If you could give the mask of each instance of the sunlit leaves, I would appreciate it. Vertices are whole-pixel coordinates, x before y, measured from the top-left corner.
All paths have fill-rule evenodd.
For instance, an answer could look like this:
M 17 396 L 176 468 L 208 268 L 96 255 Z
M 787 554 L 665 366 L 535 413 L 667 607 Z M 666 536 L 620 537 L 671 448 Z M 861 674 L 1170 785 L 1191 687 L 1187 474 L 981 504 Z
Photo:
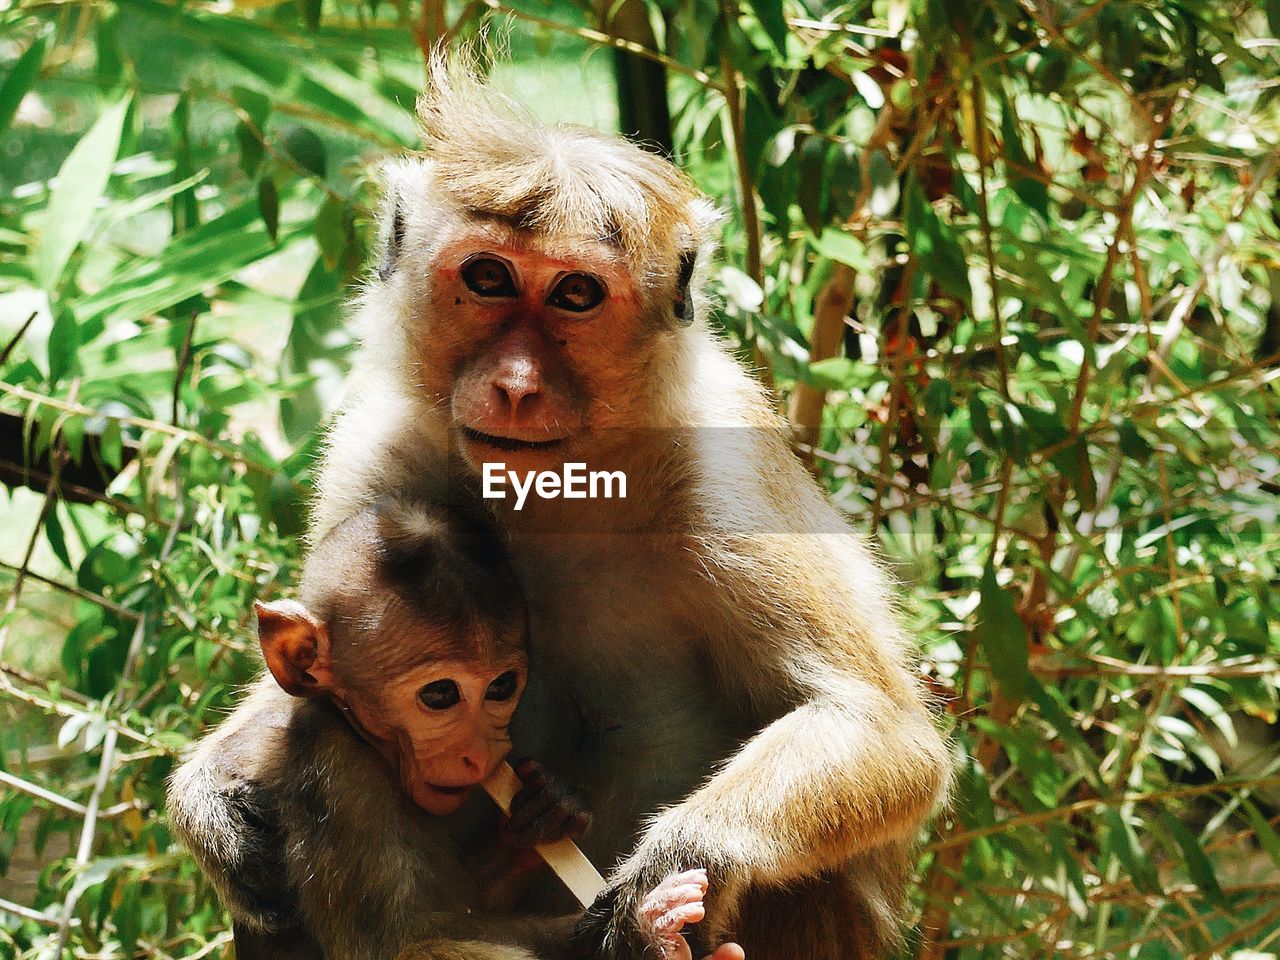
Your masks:
M 1280 141 L 1276 74 L 1280 4 L 1231 2 L 1049 4 L 888 0 L 839 6 L 780 0 L 731 5 L 646 3 L 668 74 L 676 156 L 725 212 L 724 270 L 714 269 L 715 321 L 742 358 L 764 354 L 782 396 L 797 382 L 826 393 L 816 473 L 895 565 L 938 710 L 963 758 L 953 799 L 927 857 L 919 907 L 945 906 L 940 941 L 955 960 L 1212 955 L 1274 902 L 1277 679 L 1276 376 L 1274 180 L 1255 183 Z M 20 415 L 18 461 L 65 450 L 67 467 L 95 463 L 110 477 L 109 503 L 58 502 L 50 512 L 0 513 L 0 531 L 39 528 L 36 572 L 77 589 L 76 597 L 29 582 L 6 651 L 32 652 L 68 722 L 21 705 L 5 725 L 5 756 L 62 744 L 57 773 L 29 772 L 85 799 L 106 729 L 100 696 L 149 744 L 113 771 L 109 790 L 141 800 L 137 819 L 102 821 L 96 849 L 108 862 L 83 885 L 84 952 L 172 955 L 209 949 L 226 920 L 188 862 L 169 855 L 159 808 L 171 755 L 217 718 L 253 668 L 244 638 L 250 600 L 292 583 L 317 433 L 336 402 L 354 338 L 340 311 L 365 260 L 378 161 L 419 141 L 410 109 L 422 74 L 418 40 L 392 4 L 351 6 L 344 0 L 201 5 L 112 0 L 66 18 L 67 5 L 14 6 L 0 83 L 0 131 L 24 183 L 0 204 L 0 322 L 7 333 L 38 311 L 0 380 L 63 405 L 74 384 L 80 414 L 0 394 L 0 412 Z M 515 3 L 516 96 L 558 55 L 596 64 L 610 54 L 562 30 L 554 44 L 525 15 L 583 26 L 581 9 Z M 0 799 L 0 863 L 32 831 L 41 842 L 79 826 L 27 797 Z M 825 332 L 836 355 L 808 362 L 816 318 L 836 272 L 854 277 L 848 310 Z M 122 677 L 137 612 L 151 616 L 132 678 Z M 742 214 L 755 193 L 761 224 L 755 275 Z M 46 906 L 77 880 L 62 862 L 49 867 Z M 184 511 L 166 562 L 157 564 L 180 490 Z M 733 129 L 723 92 L 742 86 L 744 125 Z M 0 504 L 39 504 L 43 478 Z M 124 852 L 155 857 L 144 866 L 110 860 Z
M 36 282 L 47 290 L 55 290 L 70 259 L 89 226 L 114 164 L 132 97 L 125 96 L 103 110 L 94 124 L 67 157 L 61 168 L 49 203 L 44 234 L 34 256 L 33 271 Z

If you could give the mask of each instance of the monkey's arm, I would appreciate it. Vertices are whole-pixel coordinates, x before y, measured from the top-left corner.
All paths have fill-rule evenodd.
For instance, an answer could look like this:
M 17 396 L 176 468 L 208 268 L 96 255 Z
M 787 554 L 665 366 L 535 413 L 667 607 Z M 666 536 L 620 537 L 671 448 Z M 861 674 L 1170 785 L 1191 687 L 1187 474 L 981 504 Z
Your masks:
M 280 751 L 271 744 L 283 741 L 292 700 L 265 677 L 217 730 L 205 737 L 170 779 L 167 802 L 170 825 L 215 886 L 236 921 L 238 941 L 241 930 L 262 934 L 288 930 L 297 920 L 297 901 L 286 881 L 284 843 L 269 782 L 271 773 L 266 763 Z
M 884 578 L 868 553 L 851 535 L 808 535 L 719 543 L 719 558 L 733 557 L 716 572 L 715 592 L 737 599 L 716 612 L 724 619 L 711 625 L 712 657 L 723 689 L 761 716 L 766 725 L 699 789 L 655 818 L 580 928 L 584 942 L 604 956 L 639 956 L 645 944 L 633 926 L 636 899 L 668 873 L 703 866 L 710 876 L 707 931 L 714 938 L 731 925 L 740 898 L 750 886 L 781 885 L 839 867 L 864 851 L 909 840 L 946 790 L 950 766 L 946 742 L 934 726 L 918 682 L 913 677 Z

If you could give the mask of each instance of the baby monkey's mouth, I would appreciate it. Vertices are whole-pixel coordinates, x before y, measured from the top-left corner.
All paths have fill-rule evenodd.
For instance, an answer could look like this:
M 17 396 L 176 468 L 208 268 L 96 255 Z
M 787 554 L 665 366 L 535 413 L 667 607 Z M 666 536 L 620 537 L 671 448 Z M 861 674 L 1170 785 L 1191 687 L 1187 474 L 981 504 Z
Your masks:
M 563 442 L 568 437 L 558 437 L 545 440 L 532 440 L 498 436 L 485 433 L 468 426 L 463 426 L 460 430 L 469 441 L 486 445 L 504 451 L 537 450 L 549 449 Z
M 460 796 L 465 794 L 472 789 L 472 785 L 462 786 L 446 786 L 431 784 L 426 785 L 432 790 L 450 796 Z

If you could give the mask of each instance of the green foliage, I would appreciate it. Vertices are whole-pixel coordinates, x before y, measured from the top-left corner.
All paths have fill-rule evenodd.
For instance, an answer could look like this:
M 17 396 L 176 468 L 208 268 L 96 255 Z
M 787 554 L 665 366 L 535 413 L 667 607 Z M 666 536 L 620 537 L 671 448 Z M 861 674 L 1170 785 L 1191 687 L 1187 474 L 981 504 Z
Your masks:
M 925 842 L 908 952 L 920 957 L 1221 956 L 1280 944 L 1279 573 L 1280 225 L 1277 3 L 1214 0 L 1017 3 L 1006 0 L 792 0 L 727 3 L 645 1 L 656 34 L 638 38 L 666 62 L 677 158 L 728 211 L 720 320 L 732 345 L 777 384 L 835 501 L 877 534 L 910 590 L 910 614 L 959 760 L 954 802 Z M 256 665 L 244 641 L 251 600 L 290 589 L 318 431 L 335 404 L 353 343 L 340 311 L 370 254 L 376 162 L 415 144 L 411 105 L 432 36 L 466 37 L 498 9 L 512 55 L 494 73 L 549 118 L 605 123 L 615 115 L 591 6 L 568 3 L 364 4 L 351 0 L 211 4 L 109 0 L 94 5 L 32 4 L 0 10 L 0 356 L 0 572 L 13 594 L 0 616 L 0 899 L 0 955 L 144 956 L 206 956 L 228 938 L 224 912 L 165 829 L 162 784 L 180 751 L 221 716 Z

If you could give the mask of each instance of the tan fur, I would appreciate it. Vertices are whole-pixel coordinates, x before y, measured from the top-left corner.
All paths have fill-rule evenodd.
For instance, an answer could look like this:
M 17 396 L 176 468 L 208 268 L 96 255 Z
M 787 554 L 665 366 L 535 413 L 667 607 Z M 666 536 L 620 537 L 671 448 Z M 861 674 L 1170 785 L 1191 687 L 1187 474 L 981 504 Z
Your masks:
M 708 328 L 703 293 L 712 209 L 670 168 L 633 145 L 581 131 L 539 127 L 472 80 L 445 80 L 438 66 L 420 109 L 428 139 L 426 157 L 399 161 L 388 172 L 389 201 L 404 217 L 405 239 L 394 274 L 365 288 L 359 310 L 368 345 L 359 384 L 331 435 L 312 519 L 318 535 L 378 496 L 430 488 L 461 469 L 450 444 L 452 366 L 475 348 L 462 339 L 433 279 L 439 252 L 470 237 L 555 257 L 599 253 L 600 240 L 615 242 L 636 284 L 636 325 L 618 322 L 623 342 L 591 344 L 592 330 L 564 349 L 596 390 L 584 435 L 601 438 L 595 452 L 633 479 L 628 501 L 536 501 L 518 515 L 501 501 L 494 508 L 531 606 L 530 686 L 515 733 L 518 748 L 544 760 L 592 798 L 596 820 L 582 847 L 619 890 L 617 914 L 598 922 L 623 957 L 636 894 L 672 870 L 705 865 L 712 876 L 706 927 L 714 938 L 736 938 L 751 959 L 857 960 L 884 955 L 896 937 L 909 847 L 924 819 L 948 790 L 950 751 L 934 725 L 891 599 L 895 589 L 867 546 L 829 505 L 785 443 L 781 424 L 763 390 L 733 361 Z M 701 249 L 694 293 L 695 319 L 685 328 L 670 320 L 678 253 Z

